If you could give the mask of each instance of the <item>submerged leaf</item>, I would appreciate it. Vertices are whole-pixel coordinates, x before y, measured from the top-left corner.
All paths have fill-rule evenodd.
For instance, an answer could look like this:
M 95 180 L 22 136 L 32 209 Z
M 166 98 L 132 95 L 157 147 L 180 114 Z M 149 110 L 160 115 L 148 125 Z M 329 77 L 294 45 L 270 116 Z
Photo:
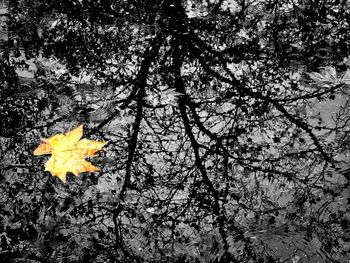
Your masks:
M 341 80 L 341 81 L 347 85 L 350 85 L 350 70 L 348 69 L 343 76 Z
M 316 72 L 314 72 L 308 73 L 309 77 L 317 83 L 324 85 L 326 85 L 339 84 L 339 80 L 337 77 L 337 73 L 334 67 L 326 67 L 322 70 L 321 74 Z

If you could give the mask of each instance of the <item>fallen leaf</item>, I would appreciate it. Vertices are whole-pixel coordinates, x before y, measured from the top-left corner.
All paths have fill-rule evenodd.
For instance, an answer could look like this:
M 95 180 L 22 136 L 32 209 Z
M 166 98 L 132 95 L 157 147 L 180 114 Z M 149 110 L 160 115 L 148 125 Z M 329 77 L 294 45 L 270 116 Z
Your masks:
M 96 152 L 100 151 L 108 142 L 90 140 L 86 139 L 80 140 L 83 135 L 83 125 L 80 126 L 64 134 L 58 134 L 46 139 L 41 139 L 44 141 L 34 150 L 34 155 L 38 155 L 51 154 L 51 158 L 45 163 L 45 171 L 49 171 L 54 176 L 56 176 L 64 182 L 66 182 L 66 173 L 70 172 L 77 176 L 79 173 L 86 172 L 93 172 L 101 170 L 84 159 L 88 157 L 96 156 Z

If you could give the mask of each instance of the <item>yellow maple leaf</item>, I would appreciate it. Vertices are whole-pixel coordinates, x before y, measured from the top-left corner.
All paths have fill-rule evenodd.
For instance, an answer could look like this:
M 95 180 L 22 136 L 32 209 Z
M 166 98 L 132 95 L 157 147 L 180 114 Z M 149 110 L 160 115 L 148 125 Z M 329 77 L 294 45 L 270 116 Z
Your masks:
M 42 139 L 43 142 L 35 149 L 34 154 L 35 155 L 51 154 L 51 158 L 45 163 L 45 171 L 49 171 L 54 176 L 56 176 L 66 183 L 66 173 L 70 172 L 76 175 L 83 172 L 93 172 L 101 170 L 85 160 L 85 157 L 91 157 L 96 155 L 96 152 L 100 151 L 109 142 L 96 141 L 85 139 L 80 140 L 83 135 L 83 125 L 82 125 L 64 134 L 58 134 L 46 139 Z

